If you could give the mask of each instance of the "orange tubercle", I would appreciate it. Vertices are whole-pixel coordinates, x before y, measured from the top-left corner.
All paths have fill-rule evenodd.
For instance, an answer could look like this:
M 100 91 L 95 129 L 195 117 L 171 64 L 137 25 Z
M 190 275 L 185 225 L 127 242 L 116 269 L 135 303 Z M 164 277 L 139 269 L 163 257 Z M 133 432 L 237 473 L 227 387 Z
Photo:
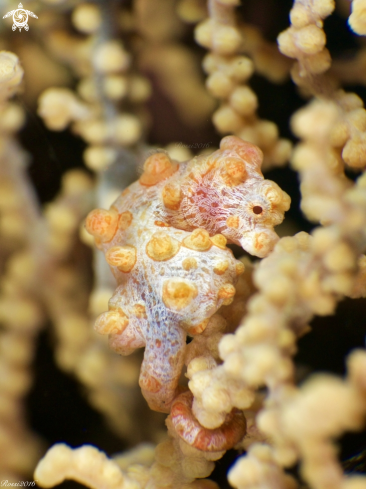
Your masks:
M 94 328 L 98 333 L 103 335 L 116 334 L 120 334 L 125 330 L 128 325 L 129 321 L 127 315 L 120 309 L 117 310 L 109 311 L 102 314 L 98 317 L 95 323 Z
M 236 290 L 234 286 L 232 284 L 228 283 L 219 288 L 218 297 L 222 299 L 228 299 L 234 297 Z
M 182 266 L 184 270 L 188 271 L 192 269 L 196 269 L 198 267 L 197 260 L 194 258 L 193 258 L 187 257 L 189 258 L 185 258 L 182 262 Z
M 85 225 L 88 233 L 99 239 L 103 242 L 109 242 L 114 236 L 117 230 L 119 217 L 118 213 L 113 209 L 109 210 L 99 209 L 95 209 L 88 214 Z
M 259 169 L 263 159 L 263 154 L 259 147 L 251 143 L 245 141 L 235 136 L 225 136 L 221 141 L 220 145 L 220 149 L 225 150 L 234 150 L 244 161 L 248 161 L 255 165 Z
M 207 251 L 212 245 L 209 234 L 205 229 L 196 229 L 187 237 L 183 241 L 184 246 L 190 249 L 197 251 Z
M 212 237 L 211 236 L 211 240 L 214 245 L 222 249 L 224 249 L 226 248 L 227 240 L 222 234 L 218 234 Z
M 182 199 L 182 195 L 180 187 L 177 183 L 168 183 L 163 189 L 162 193 L 162 197 L 163 201 L 165 207 L 171 210 L 178 210 L 180 206 Z
M 149 241 L 146 246 L 146 252 L 149 257 L 155 261 L 164 261 L 168 260 L 173 257 L 178 253 L 180 247 L 180 243 L 175 239 L 170 237 L 166 232 L 161 231 L 154 234 Z
M 116 246 L 109 249 L 106 253 L 106 259 L 107 263 L 111 266 L 116 266 L 121 272 L 127 273 L 131 271 L 134 267 L 136 263 L 137 258 L 137 254 L 135 246 L 126 245 L 124 246 Z
M 178 169 L 178 165 L 172 161 L 166 153 L 155 153 L 146 160 L 144 164 L 144 172 L 141 176 L 139 180 L 140 184 L 146 186 L 152 186 L 167 178 L 173 174 Z
M 187 332 L 188 335 L 192 336 L 200 334 L 205 330 L 210 320 L 210 318 L 207 318 L 200 323 L 196 325 L 185 326 L 185 328 L 184 328 Z
M 229 261 L 227 260 L 222 260 L 218 262 L 215 265 L 213 269 L 214 273 L 218 275 L 222 275 L 225 273 L 229 266 Z
M 235 186 L 240 184 L 244 182 L 247 178 L 247 173 L 244 161 L 238 158 L 228 157 L 226 160 L 225 168 L 225 172 L 224 176 L 225 182 L 228 186 Z
M 231 228 L 237 229 L 238 228 L 240 223 L 240 219 L 239 216 L 229 216 L 226 221 L 226 225 Z
M 154 220 L 154 225 L 158 226 L 159 227 L 170 227 L 170 225 L 162 221 L 160 221 L 156 220 L 155 222 Z
M 172 278 L 165 281 L 163 285 L 162 299 L 166 307 L 174 311 L 180 311 L 186 307 L 196 298 L 198 294 L 198 290 L 196 286 L 193 282 L 186 280 L 178 278 Z

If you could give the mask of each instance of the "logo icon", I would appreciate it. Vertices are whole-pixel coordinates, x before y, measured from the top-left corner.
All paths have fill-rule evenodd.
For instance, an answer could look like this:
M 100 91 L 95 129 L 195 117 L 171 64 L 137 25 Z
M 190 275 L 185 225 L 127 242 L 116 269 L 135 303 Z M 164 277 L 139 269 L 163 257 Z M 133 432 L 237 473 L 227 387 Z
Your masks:
M 23 27 L 27 32 L 29 30 L 28 21 L 28 16 L 38 19 L 38 18 L 33 12 L 24 9 L 22 3 L 19 3 L 18 8 L 18 9 L 9 12 L 3 16 L 4 19 L 13 16 L 13 21 L 12 30 L 15 31 L 18 27 L 20 32 Z

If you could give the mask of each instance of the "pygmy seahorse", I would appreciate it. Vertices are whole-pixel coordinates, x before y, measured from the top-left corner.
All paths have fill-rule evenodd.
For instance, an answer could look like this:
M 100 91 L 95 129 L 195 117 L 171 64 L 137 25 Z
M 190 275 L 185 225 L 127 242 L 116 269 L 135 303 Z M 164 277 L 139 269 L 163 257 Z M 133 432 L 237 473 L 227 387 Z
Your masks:
M 169 412 L 178 388 L 178 381 L 183 364 L 187 335 L 199 335 L 205 328 L 211 316 L 223 305 L 227 305 L 233 300 L 237 276 L 245 270 L 243 264 L 235 259 L 227 243 L 240 244 L 247 252 L 262 258 L 271 251 L 278 239 L 273 227 L 281 222 L 290 204 L 290 198 L 276 183 L 264 179 L 261 172 L 262 152 L 258 147 L 233 136 L 222 138 L 219 150 L 208 156 L 198 156 L 185 163 L 176 163 L 164 152 L 157 152 L 149 156 L 144 165 L 144 171 L 139 180 L 123 191 L 109 210 L 97 209 L 88 214 L 85 227 L 95 238 L 97 245 L 102 249 L 119 285 L 109 303 L 109 310 L 98 317 L 95 327 L 99 333 L 109 335 L 111 348 L 123 355 L 131 354 L 136 348 L 146 347 L 139 381 L 143 394 L 152 410 Z

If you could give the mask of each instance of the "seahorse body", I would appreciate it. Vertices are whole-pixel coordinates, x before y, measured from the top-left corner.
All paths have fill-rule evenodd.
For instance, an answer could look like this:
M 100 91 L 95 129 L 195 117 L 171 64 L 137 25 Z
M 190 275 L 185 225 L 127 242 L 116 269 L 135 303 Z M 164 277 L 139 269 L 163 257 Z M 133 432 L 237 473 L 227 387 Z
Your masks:
M 183 364 L 187 334 L 196 335 L 204 330 L 211 316 L 223 305 L 227 305 L 234 299 L 237 276 L 243 272 L 243 266 L 226 246 L 227 242 L 239 244 L 251 254 L 262 257 L 270 252 L 278 238 L 272 228 L 283 220 L 284 211 L 289 208 L 290 198 L 273 182 L 264 179 L 260 169 L 262 154 L 258 147 L 229 135 L 221 141 L 220 149 L 209 156 L 200 156 L 181 164 L 172 161 L 167 154 L 160 152 L 151 155 L 144 164 L 144 171 L 139 180 L 126 189 L 108 210 L 96 209 L 89 214 L 86 224 L 87 230 L 95 236 L 97 244 L 104 252 L 118 283 L 118 287 L 109 303 L 109 310 L 96 320 L 96 330 L 102 334 L 110 334 L 110 346 L 120 354 L 127 355 L 140 347 L 146 347 L 139 380 L 144 397 L 152 409 L 168 413 L 177 393 L 178 381 Z

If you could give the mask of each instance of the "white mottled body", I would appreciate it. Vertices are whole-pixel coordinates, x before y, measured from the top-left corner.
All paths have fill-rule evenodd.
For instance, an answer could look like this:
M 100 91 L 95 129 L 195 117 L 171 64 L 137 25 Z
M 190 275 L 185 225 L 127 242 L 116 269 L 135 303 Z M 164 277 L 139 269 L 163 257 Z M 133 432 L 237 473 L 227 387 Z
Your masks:
M 111 347 L 125 356 L 140 347 L 146 347 L 140 375 L 140 384 L 143 393 L 152 409 L 168 412 L 177 392 L 179 378 L 183 364 L 187 335 L 201 334 L 210 318 L 220 307 L 232 303 L 237 276 L 244 271 L 243 263 L 237 261 L 226 245 L 227 241 L 242 245 L 248 252 L 264 257 L 273 247 L 278 238 L 272 227 L 283 220 L 283 212 L 289 207 L 289 198 L 275 183 L 264 179 L 260 171 L 261 155 L 259 148 L 234 137 L 226 137 L 221 143 L 221 149 L 208 156 L 197 157 L 189 162 L 177 164 L 164 153 L 155 153 L 146 160 L 141 178 L 125 190 L 108 211 L 98 209 L 89 214 L 86 225 L 89 232 L 95 236 L 98 245 L 104 252 L 119 285 L 109 303 L 109 311 L 97 318 L 96 329 L 102 334 L 109 334 Z

